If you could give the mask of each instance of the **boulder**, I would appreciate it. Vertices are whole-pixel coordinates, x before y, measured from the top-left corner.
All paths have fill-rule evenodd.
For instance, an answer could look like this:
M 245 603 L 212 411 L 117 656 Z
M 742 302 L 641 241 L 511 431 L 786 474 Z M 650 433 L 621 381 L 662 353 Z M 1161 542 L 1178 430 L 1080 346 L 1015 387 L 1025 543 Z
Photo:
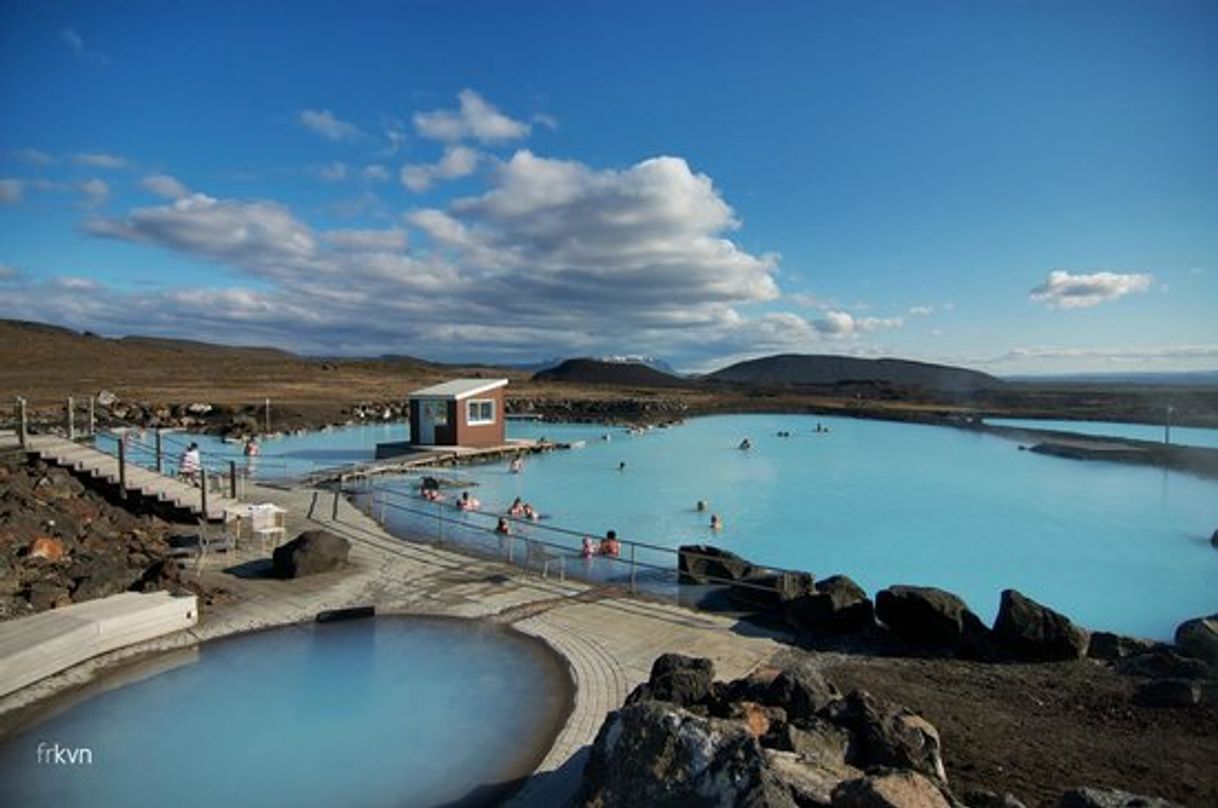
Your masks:
M 1057 803 L 1057 808 L 1183 808 L 1178 804 L 1161 798 L 1142 796 L 1114 789 L 1078 788 L 1063 793 Z
M 789 668 L 783 670 L 772 680 L 763 699 L 764 703 L 781 707 L 786 711 L 788 719 L 792 723 L 805 725 L 814 719 L 820 711 L 842 696 L 834 685 L 826 681 L 820 673 L 806 668 Z
M 784 614 L 788 624 L 800 631 L 846 633 L 866 630 L 874 625 L 874 606 L 864 590 L 846 575 L 835 575 L 815 583 L 815 592 L 790 599 L 785 605 Z
M 274 550 L 272 559 L 275 576 L 282 578 L 296 578 L 328 571 L 338 568 L 346 564 L 350 547 L 349 541 L 325 530 L 310 530 L 301 533 L 298 537 Z
M 828 706 L 821 714 L 830 721 L 849 730 L 852 740 L 846 761 L 862 769 L 877 766 L 911 769 L 946 783 L 946 773 L 941 753 L 941 741 L 936 728 L 923 718 L 912 711 L 882 702 L 865 691 L 855 690 L 846 697 Z
M 1106 661 L 1114 661 L 1141 654 L 1154 650 L 1159 645 L 1154 641 L 1131 637 L 1108 632 L 1094 632 L 1090 636 L 1087 652 L 1088 658 Z
M 934 587 L 894 586 L 876 593 L 876 612 L 877 618 L 896 634 L 906 639 L 931 645 L 952 647 L 980 644 L 989 632 L 982 622 L 963 600 L 954 594 Z
M 765 749 L 764 754 L 775 777 L 787 787 L 799 806 L 827 806 L 831 804 L 833 789 L 843 782 L 865 776 L 862 771 L 841 761 L 816 760 L 812 765 L 801 755 L 792 751 Z
M 798 726 L 791 724 L 786 725 L 784 735 L 779 739 L 781 748 L 794 752 L 804 759 L 817 765 L 828 764 L 845 764 L 850 748 L 851 737 L 846 730 L 823 719 L 811 719 Z
M 879 772 L 861 778 L 843 782 L 832 791 L 832 808 L 951 808 L 951 804 L 937 785 L 917 772 L 901 770 Z
M 96 397 L 96 403 L 102 407 L 110 408 L 119 400 L 117 395 L 108 390 L 100 390 Z
M 1194 679 L 1169 678 L 1152 680 L 1139 686 L 1134 695 L 1134 702 L 1142 706 L 1169 708 L 1189 707 L 1199 704 L 1202 699 L 1201 683 Z
M 678 706 L 689 707 L 706 702 L 711 697 L 714 674 L 713 662 L 709 659 L 690 657 L 674 653 L 665 653 L 653 661 L 649 681 L 640 685 L 627 697 L 626 704 L 632 704 L 649 700 L 669 702 Z
M 86 573 L 76 578 L 72 593 L 73 601 L 78 602 L 104 597 L 127 590 L 136 578 L 136 574 L 121 563 L 105 557 L 101 557 L 88 566 Z
M 673 806 L 698 805 L 733 805 L 781 808 L 796 808 L 788 788 L 776 777 L 755 737 L 739 722 L 696 716 L 672 704 L 648 701 L 629 705 L 608 714 L 595 739 L 583 773 L 583 782 L 575 804 L 603 808 L 636 808 L 641 805 Z
M 1185 657 L 1168 648 L 1156 648 L 1151 651 L 1119 659 L 1115 663 L 1115 669 L 1119 674 L 1155 678 L 1174 678 L 1203 679 L 1210 675 L 1210 666 L 1202 660 Z
M 1204 618 L 1197 618 L 1186 621 L 1179 626 L 1175 633 L 1175 643 L 1181 653 L 1187 656 L 1205 661 L 1212 666 L 1218 666 L 1218 613 Z
M 181 585 L 181 567 L 178 561 L 174 559 L 163 559 L 151 563 L 144 571 L 139 580 L 131 587 L 137 591 L 148 592 L 162 590 L 172 590 Z
M 999 794 L 995 792 L 983 789 L 972 789 L 960 795 L 960 800 L 968 808 L 1026 808 L 1025 804 L 1010 793 Z
M 678 562 L 679 582 L 683 584 L 700 584 L 727 583 L 741 579 L 752 573 L 753 565 L 744 559 L 733 553 L 710 545 L 683 545 L 678 548 Z
M 814 579 L 810 573 L 794 572 L 757 571 L 738 581 L 731 584 L 728 593 L 729 600 L 739 607 L 750 610 L 770 612 L 781 612 L 789 601 L 801 596 L 806 595 L 812 591 Z
M 37 612 L 71 603 L 71 599 L 67 588 L 50 581 L 35 581 L 29 584 L 27 598 L 31 608 Z
M 1086 654 L 1089 640 L 1087 631 L 1077 626 L 1065 616 L 1026 597 L 1013 588 L 1002 591 L 999 611 L 994 627 L 994 638 L 1004 652 L 1016 659 L 1028 661 L 1053 661 L 1079 659 Z

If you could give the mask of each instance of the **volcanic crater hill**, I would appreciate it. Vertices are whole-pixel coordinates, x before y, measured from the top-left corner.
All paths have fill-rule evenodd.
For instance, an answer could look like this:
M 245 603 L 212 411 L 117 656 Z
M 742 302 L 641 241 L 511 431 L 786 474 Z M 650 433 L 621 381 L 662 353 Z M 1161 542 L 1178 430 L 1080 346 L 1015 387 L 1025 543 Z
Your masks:
M 613 362 L 587 358 L 567 359 L 555 367 L 537 372 L 532 377 L 534 381 L 604 385 L 628 387 L 696 388 L 700 386 L 697 381 L 674 376 L 638 362 Z
M 962 368 L 889 358 L 874 359 L 829 355 L 782 354 L 737 363 L 714 372 L 703 378 L 710 381 L 759 387 L 802 386 L 827 387 L 857 385 L 886 385 L 906 389 L 916 388 L 929 392 L 948 394 L 970 394 L 1003 388 L 1005 382 L 987 374 Z

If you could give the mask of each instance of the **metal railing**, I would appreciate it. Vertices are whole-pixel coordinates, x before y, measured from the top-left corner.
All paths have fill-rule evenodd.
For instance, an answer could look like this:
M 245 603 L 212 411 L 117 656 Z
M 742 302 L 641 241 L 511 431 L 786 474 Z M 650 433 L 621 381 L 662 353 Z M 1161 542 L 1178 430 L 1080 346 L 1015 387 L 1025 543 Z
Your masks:
M 719 556 L 678 549 L 640 540 L 618 538 L 618 554 L 584 553 L 584 539 L 592 539 L 596 532 L 582 531 L 490 511 L 458 509 L 453 502 L 431 501 L 402 489 L 376 485 L 366 479 L 357 485 L 336 488 L 335 497 L 348 494 L 388 531 L 403 538 L 430 541 L 527 567 L 548 557 L 563 559 L 565 575 L 570 573 L 566 561 L 581 562 L 572 578 L 626 586 L 631 593 L 643 592 L 670 597 L 681 593 L 681 557 L 691 560 L 722 561 Z M 718 576 L 698 572 L 697 578 L 714 587 L 729 586 L 775 597 L 783 592 L 782 576 L 806 574 L 799 571 L 744 562 L 757 572 L 774 577 L 774 582 Z M 505 534 L 496 529 L 501 518 L 510 530 Z M 524 555 L 515 551 L 523 543 Z

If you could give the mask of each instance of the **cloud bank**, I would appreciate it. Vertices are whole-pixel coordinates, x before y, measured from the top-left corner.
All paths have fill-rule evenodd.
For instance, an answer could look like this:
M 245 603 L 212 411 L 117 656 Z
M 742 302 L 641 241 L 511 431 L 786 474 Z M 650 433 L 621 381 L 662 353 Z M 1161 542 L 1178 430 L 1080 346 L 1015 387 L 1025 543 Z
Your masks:
M 1074 275 L 1062 270 L 1055 270 L 1050 272 L 1045 282 L 1029 291 L 1031 299 L 1045 303 L 1052 308 L 1072 309 L 1092 307 L 1106 301 L 1113 300 L 1135 292 L 1146 292 L 1155 280 L 1152 274 L 1123 274 L 1108 272 Z

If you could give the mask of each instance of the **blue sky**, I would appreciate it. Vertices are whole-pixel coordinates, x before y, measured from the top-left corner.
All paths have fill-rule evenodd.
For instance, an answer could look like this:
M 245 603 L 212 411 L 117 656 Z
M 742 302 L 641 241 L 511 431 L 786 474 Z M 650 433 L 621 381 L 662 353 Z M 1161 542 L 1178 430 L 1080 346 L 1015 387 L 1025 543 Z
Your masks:
M 775 352 L 884 355 L 961 364 L 997 373 L 1215 369 L 1218 357 L 1218 4 L 1178 2 L 1020 3 L 468 3 L 70 3 L 5 1 L 0 14 L 0 317 L 39 319 L 110 335 L 137 333 L 278 346 L 318 354 L 408 353 L 438 360 L 527 361 L 560 355 L 650 353 L 690 371 Z

